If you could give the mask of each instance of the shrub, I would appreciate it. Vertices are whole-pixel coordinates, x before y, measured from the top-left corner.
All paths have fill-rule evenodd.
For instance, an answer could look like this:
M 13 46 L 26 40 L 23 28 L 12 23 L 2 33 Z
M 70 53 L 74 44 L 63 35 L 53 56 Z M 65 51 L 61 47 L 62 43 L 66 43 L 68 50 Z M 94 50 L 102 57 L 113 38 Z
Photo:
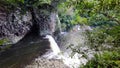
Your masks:
M 119 66 L 120 62 L 120 52 L 118 51 L 114 51 L 110 52 L 106 51 L 107 52 L 103 52 L 103 54 L 95 54 L 95 58 L 91 59 L 93 60 L 88 61 L 86 65 L 81 68 L 120 68 L 120 64 Z

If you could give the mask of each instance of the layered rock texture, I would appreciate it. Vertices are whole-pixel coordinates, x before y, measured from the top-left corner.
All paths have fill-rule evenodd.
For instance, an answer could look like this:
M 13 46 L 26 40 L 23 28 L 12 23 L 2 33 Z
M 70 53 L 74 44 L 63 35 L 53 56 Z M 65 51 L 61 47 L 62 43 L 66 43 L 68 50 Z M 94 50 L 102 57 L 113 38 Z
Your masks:
M 18 8 L 11 10 L 13 9 L 6 8 L 9 7 L 4 5 L 4 4 L 2 5 L 0 5 L 0 40 L 4 40 L 3 39 L 7 40 L 7 43 L 4 44 L 12 44 L 17 42 L 21 39 L 28 33 L 33 29 L 37 33 L 41 36 L 49 34 L 53 34 L 53 32 L 55 32 L 56 17 L 56 13 L 52 10 L 54 8 L 49 5 L 45 4 L 41 6 L 38 7 L 25 10 L 25 12 L 22 12 L 24 11 L 20 8 Z
M 4 5 L 2 6 L 0 6 L 0 39 L 5 39 L 9 42 L 7 43 L 15 43 L 27 34 L 30 29 L 30 28 L 32 25 L 32 17 L 30 12 L 26 12 L 25 14 L 22 14 L 20 10 L 22 10 L 20 8 L 16 10 L 10 11 L 10 13 L 9 13 L 7 8 L 4 7 Z
M 34 14 L 33 19 L 34 19 L 36 24 L 37 24 L 39 29 L 38 28 L 40 35 L 44 35 L 53 34 L 51 33 L 55 32 L 56 20 L 56 14 L 52 6 L 46 4 L 42 4 L 44 5 L 38 6 L 38 7 L 33 9 L 34 13 L 32 14 Z

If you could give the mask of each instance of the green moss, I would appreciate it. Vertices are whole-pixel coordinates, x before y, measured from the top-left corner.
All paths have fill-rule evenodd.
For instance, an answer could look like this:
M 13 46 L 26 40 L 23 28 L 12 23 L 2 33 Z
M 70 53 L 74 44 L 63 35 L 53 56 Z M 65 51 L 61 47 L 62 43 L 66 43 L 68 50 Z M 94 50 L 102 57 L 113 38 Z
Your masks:
M 0 45 L 2 45 L 6 43 L 7 41 L 7 39 L 1 39 L 0 41 Z

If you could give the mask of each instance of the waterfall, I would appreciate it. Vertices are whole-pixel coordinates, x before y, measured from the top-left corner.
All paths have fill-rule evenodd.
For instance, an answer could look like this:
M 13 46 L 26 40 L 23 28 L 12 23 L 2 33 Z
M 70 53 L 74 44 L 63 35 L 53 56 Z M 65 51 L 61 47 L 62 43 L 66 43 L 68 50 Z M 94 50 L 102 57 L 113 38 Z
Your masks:
M 86 30 L 87 30 L 89 29 L 84 29 L 87 27 L 82 27 L 77 25 L 77 27 L 76 25 L 73 29 L 74 31 L 67 32 L 63 33 L 59 36 L 61 36 L 60 40 L 61 38 L 60 42 L 62 42 L 58 45 L 60 45 L 60 48 L 57 44 L 54 39 L 51 35 L 47 35 L 43 38 L 47 39 L 50 44 L 49 46 L 51 47 L 46 53 L 42 55 L 35 59 L 35 62 L 34 60 L 33 64 L 31 68 L 35 68 L 34 65 L 36 65 L 40 68 L 41 68 L 42 64 L 44 67 L 44 63 L 46 67 L 44 68 L 49 68 L 49 65 L 52 66 L 51 63 L 52 63 L 54 67 L 56 65 L 58 66 L 54 68 L 58 68 L 80 68 L 81 65 L 85 65 L 88 61 L 88 60 L 92 59 L 95 53 L 95 51 L 90 49 L 88 46 L 90 45 L 85 44 L 86 42 L 86 38 L 83 32 Z M 73 51 L 73 49 L 76 49 L 76 51 Z M 56 61 L 60 62 L 60 64 L 56 62 Z M 59 67 L 59 66 L 63 66 L 64 67 Z M 45 62 L 44 60 L 45 58 Z M 47 65 L 46 63 L 47 61 Z M 30 64 L 29 66 L 31 66 Z M 76 52 L 77 51 L 79 52 Z M 52 62 L 51 61 L 52 59 Z
M 51 35 L 46 35 L 45 39 L 46 38 L 49 40 L 51 49 L 52 49 L 54 54 L 57 55 L 60 53 L 60 49 L 54 39 Z
M 43 56 L 46 57 L 49 59 L 56 59 L 56 55 L 57 57 L 57 59 L 61 59 L 65 65 L 69 66 L 71 68 L 78 68 L 80 64 L 79 55 L 80 54 L 76 54 L 72 57 L 70 57 L 68 52 L 62 52 L 58 46 L 54 39 L 51 35 L 46 35 L 45 39 L 46 38 L 49 40 L 50 44 L 50 46 L 53 52 Z

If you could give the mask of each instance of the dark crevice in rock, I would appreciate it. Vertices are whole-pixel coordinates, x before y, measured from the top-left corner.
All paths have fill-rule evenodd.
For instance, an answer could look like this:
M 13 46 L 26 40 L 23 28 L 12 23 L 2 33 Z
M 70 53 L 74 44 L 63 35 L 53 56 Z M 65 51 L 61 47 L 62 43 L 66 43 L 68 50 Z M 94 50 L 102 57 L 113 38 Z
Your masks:
M 24 15 L 22 12 L 22 10 L 19 6 L 16 10 L 16 7 L 15 9 L 11 11 L 11 8 L 9 14 L 7 10 L 2 7 L 4 6 L 0 6 L 0 40 L 6 38 L 8 39 L 10 44 L 14 44 L 18 42 L 19 41 L 20 41 L 29 36 L 33 36 L 34 37 L 36 36 L 38 38 L 43 39 L 43 36 L 47 35 L 50 34 L 48 35 L 53 35 L 54 31 L 55 33 L 56 19 L 56 13 L 54 9 L 55 8 L 48 4 L 42 4 L 42 5 L 35 8 L 29 6 L 29 8 L 28 6 Z
M 36 19 L 35 16 L 35 12 L 34 14 L 33 8 L 29 8 L 32 15 L 32 19 L 33 25 L 30 32 L 29 33 L 29 34 L 33 34 L 38 36 L 39 34 L 39 25 L 35 24 L 37 23 L 35 19 Z

